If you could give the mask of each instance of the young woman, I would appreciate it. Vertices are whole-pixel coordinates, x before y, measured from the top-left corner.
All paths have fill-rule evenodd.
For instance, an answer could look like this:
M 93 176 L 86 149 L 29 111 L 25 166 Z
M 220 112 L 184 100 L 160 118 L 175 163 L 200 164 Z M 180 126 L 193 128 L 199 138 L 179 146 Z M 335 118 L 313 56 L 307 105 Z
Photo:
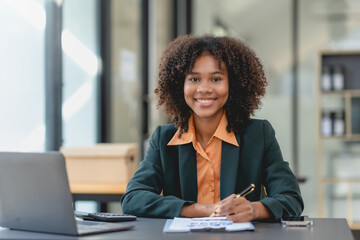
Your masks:
M 164 111 L 171 116 L 173 124 L 158 127 L 153 134 L 146 154 L 138 169 L 128 184 L 126 192 L 121 201 L 124 213 L 142 216 L 171 218 L 176 216 L 191 217 L 206 217 L 215 212 L 217 216 L 225 216 L 236 223 L 264 219 L 278 219 L 284 215 L 300 215 L 304 207 L 298 184 L 287 162 L 284 161 L 272 127 L 268 121 L 250 119 L 250 117 L 259 106 L 268 84 L 260 61 L 252 50 L 240 41 L 230 37 L 196 36 L 187 35 L 176 39 L 168 46 L 161 59 L 156 92 L 158 99 L 158 105 L 164 107 Z M 251 184 L 255 184 L 255 190 L 246 197 L 237 197 L 235 195 Z

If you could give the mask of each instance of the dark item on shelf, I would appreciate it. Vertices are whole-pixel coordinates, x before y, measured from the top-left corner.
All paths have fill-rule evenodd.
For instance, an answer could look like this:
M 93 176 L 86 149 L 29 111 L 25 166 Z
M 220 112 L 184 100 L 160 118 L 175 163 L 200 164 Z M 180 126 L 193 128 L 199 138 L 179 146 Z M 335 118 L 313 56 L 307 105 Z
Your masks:
M 353 98 L 351 101 L 351 130 L 352 134 L 360 134 L 360 97 L 358 98 Z
M 360 54 L 354 53 L 347 53 L 341 54 L 338 53 L 334 54 L 328 54 L 322 55 L 322 60 L 321 58 L 322 64 L 322 70 L 325 66 L 329 66 L 335 68 L 335 66 L 341 66 L 343 75 L 344 75 L 344 90 L 359 90 L 360 88 L 360 83 L 359 79 L 360 73 Z M 333 69 L 334 73 L 335 69 Z

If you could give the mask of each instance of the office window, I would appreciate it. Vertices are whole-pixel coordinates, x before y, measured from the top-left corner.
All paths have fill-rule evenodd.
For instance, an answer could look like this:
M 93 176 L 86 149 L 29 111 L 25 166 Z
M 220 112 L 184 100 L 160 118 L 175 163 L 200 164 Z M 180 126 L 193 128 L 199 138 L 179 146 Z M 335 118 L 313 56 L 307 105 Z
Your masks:
M 148 104 L 148 118 L 143 120 L 147 121 L 149 134 L 151 135 L 156 126 L 160 124 L 164 124 L 169 122 L 168 117 L 163 114 L 162 110 L 156 108 L 156 97 L 153 92 L 156 84 L 157 73 L 160 56 L 165 48 L 171 40 L 172 34 L 171 12 L 172 8 L 171 1 L 163 0 L 159 0 L 149 1 L 148 7 L 149 15 L 148 28 L 149 34 L 148 47 L 149 51 L 148 68 L 148 96 L 142 96 L 142 59 L 144 55 L 141 48 L 144 39 L 141 32 L 142 28 L 141 21 L 144 16 L 141 15 L 142 1 L 124 0 L 120 1 L 111 1 L 111 70 L 111 125 L 110 142 L 134 142 L 140 145 L 145 144 L 146 150 L 146 138 L 144 144 L 142 141 L 142 121 L 144 117 L 142 114 L 142 102 L 145 98 Z
M 164 114 L 162 109 L 156 107 L 157 103 L 157 98 L 154 92 L 156 86 L 159 62 L 162 54 L 165 49 L 172 40 L 172 11 L 171 13 L 172 6 L 171 1 L 165 0 L 150 1 L 150 18 L 149 35 L 150 33 L 149 42 L 149 52 L 149 90 L 148 88 L 149 96 L 149 132 L 150 136 L 158 125 L 165 124 L 169 123 L 170 118 Z
M 97 139 L 98 97 L 99 71 L 101 71 L 101 64 L 99 58 L 99 33 L 98 0 L 65 0 L 63 3 L 63 28 L 62 37 L 63 59 L 63 104 L 62 108 L 63 124 L 63 146 L 69 146 L 90 145 L 96 143 Z
M 101 69 L 101 64 L 99 56 L 99 7 L 99 2 L 96 0 L 65 0 L 63 3 L 63 25 L 62 38 L 63 60 L 63 102 L 62 106 L 63 128 L 63 146 L 67 147 L 72 146 L 88 146 L 97 143 L 98 111 L 98 98 L 99 76 Z M 90 201 L 77 201 L 75 206 L 77 210 L 92 212 L 98 211 L 97 203 Z
M 111 3 L 111 111 L 110 142 L 133 142 L 141 144 L 141 123 L 142 119 L 141 112 L 142 101 L 141 80 L 141 59 L 142 55 L 141 50 L 141 1 L 127 0 L 118 1 L 114 0 Z
M 44 114 L 45 109 L 44 104 L 44 86 L 45 82 L 44 77 L 44 31 L 46 22 L 45 17 L 45 0 L 0 0 L 0 34 L 1 38 L 0 45 L 0 112 L 1 116 L 0 125 L 0 150 L 5 151 L 43 151 L 44 147 L 45 135 Z

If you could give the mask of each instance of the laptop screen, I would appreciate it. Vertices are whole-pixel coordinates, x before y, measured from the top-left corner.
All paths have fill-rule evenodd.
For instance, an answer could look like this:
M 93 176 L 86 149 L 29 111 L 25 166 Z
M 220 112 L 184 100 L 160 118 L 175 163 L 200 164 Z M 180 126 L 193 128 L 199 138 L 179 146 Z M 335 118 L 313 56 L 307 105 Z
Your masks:
M 0 152 L 0 226 L 14 229 L 76 235 L 77 229 L 73 211 L 72 200 L 67 177 L 64 158 L 62 154 L 58 152 L 44 153 L 29 153 L 7 152 Z

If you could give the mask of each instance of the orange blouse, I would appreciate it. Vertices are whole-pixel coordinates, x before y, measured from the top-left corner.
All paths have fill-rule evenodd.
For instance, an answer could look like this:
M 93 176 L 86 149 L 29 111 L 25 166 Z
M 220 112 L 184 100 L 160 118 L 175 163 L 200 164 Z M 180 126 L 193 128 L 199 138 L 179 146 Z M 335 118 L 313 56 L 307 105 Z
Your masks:
M 205 151 L 202 147 L 200 143 L 196 141 L 196 137 L 193 116 L 190 117 L 188 124 L 189 128 L 188 132 L 182 134 L 181 138 L 178 139 L 179 129 L 167 145 L 180 145 L 192 142 L 193 146 L 196 151 L 198 191 L 197 201 L 198 203 L 209 204 L 217 203 L 220 199 L 220 178 L 221 160 L 222 140 L 239 147 L 235 135 L 231 130 L 230 134 L 226 129 L 228 122 L 224 111 L 224 113 L 215 132 L 207 144 Z

